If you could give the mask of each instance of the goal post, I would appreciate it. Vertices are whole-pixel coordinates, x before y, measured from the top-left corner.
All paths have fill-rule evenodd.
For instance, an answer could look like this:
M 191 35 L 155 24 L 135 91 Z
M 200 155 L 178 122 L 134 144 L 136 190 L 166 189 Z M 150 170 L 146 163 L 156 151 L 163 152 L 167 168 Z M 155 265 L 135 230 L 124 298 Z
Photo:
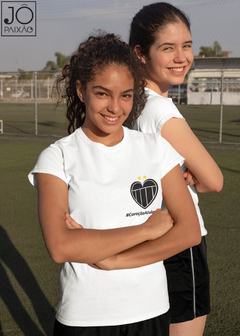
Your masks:
M 3 120 L 0 120 L 0 133 L 3 133 Z

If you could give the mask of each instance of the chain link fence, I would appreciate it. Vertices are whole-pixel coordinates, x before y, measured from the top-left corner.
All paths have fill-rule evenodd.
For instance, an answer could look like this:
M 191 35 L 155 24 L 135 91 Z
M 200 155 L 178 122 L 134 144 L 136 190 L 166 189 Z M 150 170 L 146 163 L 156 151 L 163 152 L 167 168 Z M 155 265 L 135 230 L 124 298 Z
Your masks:
M 190 71 L 187 82 L 183 84 L 170 89 L 169 94 L 184 116 L 192 128 L 195 133 L 202 142 L 236 143 L 240 143 L 240 69 L 215 69 L 211 70 L 195 68 Z M 32 78 L 24 79 L 19 79 L 20 75 L 17 73 L 0 73 L 0 121 L 1 126 L 0 132 L 8 133 L 17 132 L 17 133 L 41 135 L 55 135 L 62 136 L 66 135 L 66 122 L 63 109 L 60 109 L 61 114 L 56 112 L 52 92 L 54 83 L 60 72 L 34 72 L 24 74 Z
M 17 132 L 39 134 L 56 134 L 63 135 L 63 131 L 66 127 L 63 110 L 57 114 L 52 99 L 52 89 L 58 73 L 49 71 L 25 71 L 25 66 L 29 69 L 43 69 L 47 61 L 53 61 L 55 53 L 59 52 L 68 56 L 74 51 L 79 43 L 97 29 L 118 34 L 127 42 L 132 18 L 140 8 L 153 2 L 152 0 L 113 1 L 105 0 L 80 0 L 68 3 L 60 1 L 56 8 L 54 0 L 40 0 L 37 7 L 37 34 L 35 38 L 15 38 L 13 44 L 11 38 L 2 38 L 0 52 L 0 121 L 0 132 Z M 169 93 L 192 128 L 201 141 L 240 143 L 240 46 L 237 42 L 240 25 L 239 15 L 240 5 L 239 0 L 212 0 L 190 1 L 180 0 L 174 4 L 190 17 L 193 42 L 193 50 L 195 57 L 194 64 L 187 78 L 187 82 L 180 86 L 172 87 Z M 215 57 L 199 57 L 202 47 L 209 47 L 215 51 Z M 21 72 L 10 72 L 7 70 L 19 68 Z M 220 51 L 229 57 L 217 57 Z M 63 116 L 60 123 L 55 119 L 61 115 Z M 25 111 L 29 111 L 27 119 Z
M 55 80 L 59 73 L 60 72 L 39 72 L 25 72 L 24 77 L 28 77 L 28 79 L 22 79 L 22 75 L 17 72 L 0 73 L 0 101 L 7 103 L 18 103 L 22 102 L 27 103 L 34 102 L 36 97 L 38 102 L 39 103 L 46 103 L 51 101 L 52 90 Z

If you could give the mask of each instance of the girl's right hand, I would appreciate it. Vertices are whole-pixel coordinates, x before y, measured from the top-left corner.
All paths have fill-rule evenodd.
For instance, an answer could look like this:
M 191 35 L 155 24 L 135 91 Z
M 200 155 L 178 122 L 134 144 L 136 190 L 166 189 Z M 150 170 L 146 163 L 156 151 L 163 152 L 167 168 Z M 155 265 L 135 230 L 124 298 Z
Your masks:
M 173 227 L 173 221 L 167 210 L 157 209 L 148 219 L 143 225 L 147 225 L 148 229 L 150 229 L 150 238 L 147 240 L 153 240 L 158 238 L 162 236 Z
M 83 229 L 83 226 L 77 223 L 69 214 L 70 213 L 66 213 L 65 216 L 65 222 L 69 229 Z
M 197 178 L 194 175 L 188 168 L 183 174 L 183 176 L 186 182 L 186 184 L 192 186 L 192 185 L 196 185 L 198 182 Z

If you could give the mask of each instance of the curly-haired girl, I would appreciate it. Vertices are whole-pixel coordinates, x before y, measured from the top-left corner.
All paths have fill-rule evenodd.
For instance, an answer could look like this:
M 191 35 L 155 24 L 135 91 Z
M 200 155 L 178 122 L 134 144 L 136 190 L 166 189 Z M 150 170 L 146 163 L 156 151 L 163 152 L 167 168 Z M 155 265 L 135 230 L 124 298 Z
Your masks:
M 70 135 L 56 142 L 41 153 L 34 169 L 29 175 L 30 182 L 38 188 L 39 218 L 46 246 L 50 255 L 55 262 L 64 264 L 60 280 L 61 292 L 53 334 L 58 336 L 67 335 L 107 336 L 121 335 L 168 336 L 169 322 L 167 284 L 163 263 L 158 261 L 199 242 L 200 233 L 197 215 L 181 173 L 179 164 L 184 159 L 159 135 L 149 135 L 126 128 L 138 115 L 144 105 L 145 97 L 141 63 L 128 45 L 112 34 L 106 34 L 90 38 L 79 46 L 78 51 L 74 54 L 57 82 L 58 94 L 66 99 Z M 122 270 L 105 271 L 98 268 L 96 264 L 107 258 L 111 258 L 136 246 L 149 255 L 142 266 L 138 260 L 125 260 Z M 168 206 L 169 212 L 159 209 L 163 198 Z M 182 232 L 186 232 L 177 244 L 172 243 Z M 160 246 L 161 252 L 153 253 L 157 246 Z M 64 88 L 66 94 L 60 95 Z

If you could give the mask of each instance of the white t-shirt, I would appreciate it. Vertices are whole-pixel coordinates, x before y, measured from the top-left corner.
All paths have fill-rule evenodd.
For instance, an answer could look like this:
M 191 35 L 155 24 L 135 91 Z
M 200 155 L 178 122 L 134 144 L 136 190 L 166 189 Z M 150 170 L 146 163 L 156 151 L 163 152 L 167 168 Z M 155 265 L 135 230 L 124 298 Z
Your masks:
M 69 210 L 71 216 L 85 228 L 107 229 L 142 224 L 162 203 L 161 179 L 175 166 L 185 160 L 160 135 L 152 134 L 144 134 L 124 127 L 124 139 L 114 147 L 108 147 L 90 140 L 80 128 L 70 135 L 56 142 L 42 152 L 33 171 L 29 175 L 29 179 L 32 184 L 37 187 L 35 173 L 46 173 L 55 175 L 64 181 L 68 186 Z M 60 285 L 61 285 L 60 300 L 57 310 L 56 318 L 63 324 L 73 326 L 99 326 L 118 325 L 132 323 L 155 317 L 164 313 L 169 309 L 169 305 L 165 269 L 162 262 L 134 269 L 107 271 L 98 270 L 82 263 L 66 262 L 61 272 Z
M 161 129 L 165 122 L 172 118 L 183 118 L 183 117 L 174 104 L 171 98 L 167 98 L 163 97 L 152 90 L 148 88 L 145 88 L 146 92 L 148 96 L 147 102 L 144 109 L 142 113 L 135 124 L 134 129 L 146 133 L 152 133 L 161 134 Z M 202 235 L 203 236 L 207 234 L 207 231 L 204 225 L 204 222 L 198 205 L 199 201 L 198 196 L 196 190 L 194 186 L 188 186 L 191 195 L 195 206 L 199 221 Z M 187 169 L 182 163 L 181 168 L 183 172 Z M 166 208 L 164 202 L 162 208 Z

